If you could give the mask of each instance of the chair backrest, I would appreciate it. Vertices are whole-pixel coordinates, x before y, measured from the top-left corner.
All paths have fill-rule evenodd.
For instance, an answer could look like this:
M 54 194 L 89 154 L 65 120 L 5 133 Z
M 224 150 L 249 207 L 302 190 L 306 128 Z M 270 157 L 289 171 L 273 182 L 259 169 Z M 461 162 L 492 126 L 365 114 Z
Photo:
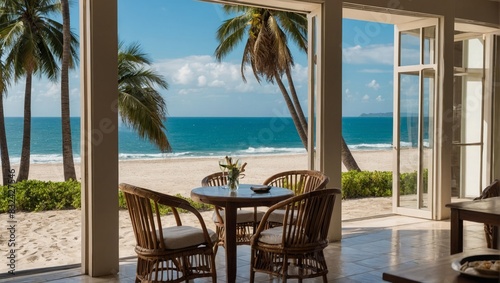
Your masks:
M 227 185 L 227 175 L 226 175 L 221 172 L 217 172 L 209 175 L 203 178 L 201 183 L 203 187 L 210 186 L 220 186 Z
M 160 216 L 159 209 L 160 204 L 165 205 L 170 207 L 175 218 L 177 226 L 182 225 L 177 209 L 183 209 L 200 214 L 184 199 L 127 184 L 122 183 L 118 187 L 124 194 L 131 220 L 134 233 L 138 247 L 152 250 L 165 248 L 165 244 L 163 240 L 163 229 Z M 201 223 L 203 227 L 205 223 Z
M 484 199 L 494 197 L 499 197 L 500 195 L 500 181 L 499 179 L 495 179 L 489 186 L 484 189 L 479 197 L 475 198 L 476 200 L 479 199 Z
M 264 185 L 268 185 L 273 186 L 286 188 L 292 190 L 297 195 L 308 192 L 320 189 L 324 189 L 329 182 L 329 178 L 320 171 L 310 170 L 295 170 L 291 171 L 287 171 L 281 172 L 271 176 L 263 182 Z
M 283 201 L 270 207 L 262 219 L 262 227 L 273 210 L 280 209 L 285 210 L 283 221 L 283 236 L 282 243 L 285 248 L 296 248 L 303 247 L 307 249 L 313 246 L 326 246 L 328 243 L 328 232 L 336 198 L 336 195 L 341 193 L 341 189 L 322 189 L 301 194 Z

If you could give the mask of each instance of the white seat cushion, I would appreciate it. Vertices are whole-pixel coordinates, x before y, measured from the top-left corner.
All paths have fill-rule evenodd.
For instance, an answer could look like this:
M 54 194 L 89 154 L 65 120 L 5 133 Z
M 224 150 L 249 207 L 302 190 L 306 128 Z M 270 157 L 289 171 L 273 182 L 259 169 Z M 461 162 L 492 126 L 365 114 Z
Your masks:
M 280 226 L 268 229 L 262 231 L 259 238 L 259 242 L 260 242 L 273 245 L 282 244 L 283 238 L 283 226 Z
M 164 242 L 167 249 L 178 249 L 201 244 L 205 242 L 203 234 L 203 230 L 199 228 L 188 226 L 173 226 L 171 227 L 163 228 L 163 232 Z M 216 233 L 209 229 L 207 229 L 209 235 L 212 242 L 213 243 L 218 239 Z
M 283 231 L 283 226 L 279 226 L 277 227 L 272 228 L 262 231 L 259 238 L 259 242 L 262 242 L 268 244 L 278 244 L 282 243 Z
M 283 223 L 284 223 L 284 219 L 286 211 L 287 210 L 281 209 L 277 209 L 273 211 L 272 211 L 267 220 L 268 222 Z M 296 219 L 296 215 L 293 216 L 294 220 Z M 289 218 L 288 223 L 290 223 L 291 222 Z M 290 215 L 289 216 L 290 218 Z
M 252 210 L 238 209 L 237 212 L 237 223 L 255 222 L 254 221 L 254 211 Z M 259 211 L 257 213 L 257 218 L 256 216 L 257 221 L 260 221 L 264 213 Z M 215 212 L 214 211 L 212 218 L 215 223 L 219 222 Z M 218 211 L 223 219 L 224 219 L 225 215 L 225 210 Z

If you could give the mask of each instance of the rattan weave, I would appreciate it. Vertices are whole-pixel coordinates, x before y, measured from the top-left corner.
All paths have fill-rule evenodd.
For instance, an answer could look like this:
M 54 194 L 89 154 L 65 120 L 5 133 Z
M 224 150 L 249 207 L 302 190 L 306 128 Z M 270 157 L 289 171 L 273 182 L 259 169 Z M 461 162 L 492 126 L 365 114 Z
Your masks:
M 326 283 L 328 270 L 323 251 L 328 244 L 328 231 L 336 197 L 340 193 L 340 189 L 323 189 L 304 193 L 278 203 L 269 208 L 251 239 L 251 259 L 250 282 L 254 282 L 255 272 L 261 272 L 280 277 L 285 283 L 289 278 L 298 279 L 301 283 L 304 278 L 322 277 Z M 266 222 L 271 214 L 277 209 L 284 210 L 283 225 L 268 229 Z M 264 234 L 269 233 L 272 229 L 277 237 L 282 239 L 277 243 L 264 242 Z
M 136 251 L 138 258 L 135 282 L 186 282 L 195 278 L 204 277 L 211 277 L 213 282 L 217 281 L 213 244 L 201 214 L 184 199 L 123 183 L 118 188 L 124 193 L 136 241 Z M 164 205 L 170 207 L 175 218 L 177 226 L 183 226 L 178 210 L 184 210 L 195 215 L 199 223 L 198 227 L 203 235 L 203 240 L 197 245 L 176 249 L 168 249 L 165 245 L 163 231 L 164 227 L 159 214 L 159 205 Z

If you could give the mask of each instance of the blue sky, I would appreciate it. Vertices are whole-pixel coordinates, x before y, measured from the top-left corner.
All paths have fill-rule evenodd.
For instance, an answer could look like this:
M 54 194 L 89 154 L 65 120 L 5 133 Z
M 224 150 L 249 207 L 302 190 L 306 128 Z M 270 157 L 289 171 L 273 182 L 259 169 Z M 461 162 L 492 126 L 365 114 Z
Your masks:
M 161 92 L 167 102 L 168 116 L 289 116 L 280 91 L 276 85 L 256 82 L 251 73 L 247 75 L 247 83 L 243 82 L 240 73 L 242 46 L 236 49 L 221 63 L 214 60 L 213 53 L 217 45 L 215 33 L 221 22 L 229 17 L 222 12 L 219 5 L 192 0 L 149 0 L 143 3 L 136 0 L 118 0 L 119 10 L 118 18 L 119 39 L 127 43 L 138 42 L 154 62 L 153 67 L 164 76 L 169 85 L 169 90 Z M 377 23 L 357 21 L 345 19 L 343 29 L 343 116 L 357 116 L 363 113 L 392 112 L 393 76 L 393 26 Z M 60 116 L 60 84 L 37 79 L 33 87 L 33 116 Z M 292 48 L 296 64 L 293 73 L 295 84 L 305 110 L 307 101 L 307 56 Z M 24 82 L 12 86 L 5 101 L 5 116 L 23 116 Z M 80 116 L 79 70 L 74 70 L 70 76 L 70 84 L 71 116 Z M 73 31 L 78 33 L 78 3 L 74 0 L 71 7 L 72 25 Z

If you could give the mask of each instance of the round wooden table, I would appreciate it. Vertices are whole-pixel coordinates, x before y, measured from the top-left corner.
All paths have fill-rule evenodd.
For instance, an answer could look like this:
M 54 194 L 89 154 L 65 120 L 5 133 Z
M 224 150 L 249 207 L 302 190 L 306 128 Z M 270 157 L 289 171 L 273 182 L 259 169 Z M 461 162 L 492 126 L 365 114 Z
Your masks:
M 266 193 L 256 193 L 250 189 L 253 186 L 262 186 L 260 185 L 240 184 L 239 189 L 235 191 L 230 191 L 229 189 L 218 186 L 208 187 L 202 187 L 196 188 L 191 191 L 191 198 L 195 201 L 219 206 L 225 208 L 225 232 L 226 268 L 227 282 L 235 282 L 237 262 L 236 255 L 236 223 L 237 209 L 243 207 L 270 206 L 278 202 L 286 199 L 294 195 L 292 191 L 284 188 L 273 187 Z

